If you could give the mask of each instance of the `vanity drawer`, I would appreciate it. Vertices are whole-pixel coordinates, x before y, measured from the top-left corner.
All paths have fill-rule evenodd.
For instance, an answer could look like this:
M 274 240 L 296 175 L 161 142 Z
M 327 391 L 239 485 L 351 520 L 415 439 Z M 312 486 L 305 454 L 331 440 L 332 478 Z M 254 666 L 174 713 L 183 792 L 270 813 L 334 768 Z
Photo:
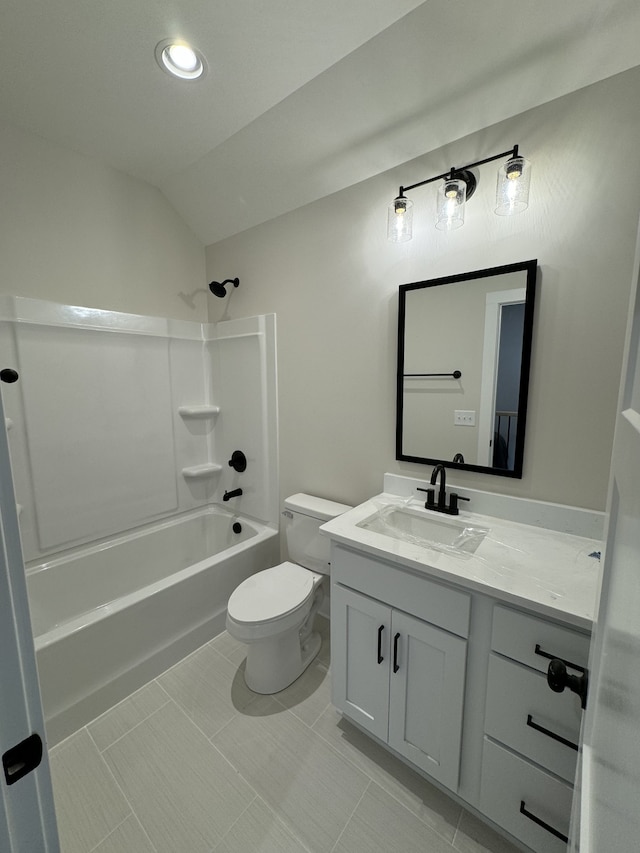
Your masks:
M 494 654 L 490 654 L 485 727 L 486 733 L 573 784 L 582 715 L 579 697 L 567 690 L 560 694 L 554 692 L 548 687 L 545 675 Z
M 563 659 L 567 664 L 574 663 L 583 668 L 587 666 L 589 652 L 590 636 L 563 626 L 498 605 L 494 608 L 492 642 L 493 650 L 546 674 L 551 657 Z
M 488 817 L 538 853 L 566 853 L 573 792 L 572 787 L 513 753 L 485 738 L 483 754 L 483 766 L 481 783 L 480 810 Z
M 468 637 L 469 629 L 471 595 L 434 581 L 426 576 L 403 570 L 385 562 L 355 552 L 341 546 L 334 545 L 332 549 L 331 581 L 364 593 L 431 624 L 463 637 Z

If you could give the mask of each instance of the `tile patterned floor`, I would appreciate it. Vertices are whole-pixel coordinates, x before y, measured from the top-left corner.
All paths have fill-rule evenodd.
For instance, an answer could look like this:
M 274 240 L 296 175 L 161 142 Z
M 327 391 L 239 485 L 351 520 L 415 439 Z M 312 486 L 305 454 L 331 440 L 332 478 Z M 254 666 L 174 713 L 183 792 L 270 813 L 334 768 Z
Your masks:
M 62 853 L 391 853 L 517 853 L 516 849 L 340 717 L 330 704 L 328 623 L 321 621 L 325 640 L 319 657 L 298 681 L 272 698 L 250 692 L 243 680 L 244 647 L 223 633 L 50 751 Z

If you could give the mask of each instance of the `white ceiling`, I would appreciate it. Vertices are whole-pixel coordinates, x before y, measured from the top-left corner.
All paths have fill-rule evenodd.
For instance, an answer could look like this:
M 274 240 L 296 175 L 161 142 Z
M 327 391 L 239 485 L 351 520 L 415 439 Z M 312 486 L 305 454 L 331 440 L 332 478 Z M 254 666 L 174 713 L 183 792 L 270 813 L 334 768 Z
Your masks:
M 159 186 L 204 244 L 209 244 L 374 175 L 495 122 L 640 63 L 640 2 L 634 0 L 297 0 L 2 0 L 0 43 L 0 115 L 5 120 Z M 205 54 L 210 70 L 205 79 L 192 83 L 172 79 L 158 68 L 153 54 L 156 43 L 173 36 L 187 39 Z

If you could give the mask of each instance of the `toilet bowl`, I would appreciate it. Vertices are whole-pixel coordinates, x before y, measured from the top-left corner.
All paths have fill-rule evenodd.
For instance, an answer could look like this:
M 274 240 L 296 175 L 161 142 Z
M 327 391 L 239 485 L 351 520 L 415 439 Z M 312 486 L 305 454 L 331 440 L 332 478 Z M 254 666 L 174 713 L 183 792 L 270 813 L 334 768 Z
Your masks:
M 287 561 L 259 572 L 242 582 L 232 594 L 228 602 L 226 626 L 230 635 L 248 646 L 245 673 L 246 685 L 254 691 L 265 695 L 279 692 L 298 678 L 318 654 L 322 643 L 320 635 L 313 630 L 315 617 L 324 597 L 325 576 L 329 573 L 329 541 L 319 533 L 320 525 L 351 508 L 345 505 L 299 493 L 284 501 L 285 532 L 289 554 L 296 562 Z

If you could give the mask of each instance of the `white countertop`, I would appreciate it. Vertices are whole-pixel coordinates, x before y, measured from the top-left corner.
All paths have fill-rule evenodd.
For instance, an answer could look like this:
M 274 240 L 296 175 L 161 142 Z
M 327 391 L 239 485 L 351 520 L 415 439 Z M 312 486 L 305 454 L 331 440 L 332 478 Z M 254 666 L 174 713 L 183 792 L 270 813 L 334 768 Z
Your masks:
M 409 569 L 474 590 L 591 631 L 600 579 L 600 559 L 589 555 L 602 550 L 600 541 L 462 510 L 455 519 L 472 527 L 486 527 L 489 531 L 474 554 L 456 554 L 358 527 L 359 523 L 376 514 L 385 503 L 405 507 L 408 500 L 384 492 L 323 525 L 321 531 L 335 541 Z M 411 501 L 410 510 L 442 518 L 451 517 L 423 509 L 418 501 Z

